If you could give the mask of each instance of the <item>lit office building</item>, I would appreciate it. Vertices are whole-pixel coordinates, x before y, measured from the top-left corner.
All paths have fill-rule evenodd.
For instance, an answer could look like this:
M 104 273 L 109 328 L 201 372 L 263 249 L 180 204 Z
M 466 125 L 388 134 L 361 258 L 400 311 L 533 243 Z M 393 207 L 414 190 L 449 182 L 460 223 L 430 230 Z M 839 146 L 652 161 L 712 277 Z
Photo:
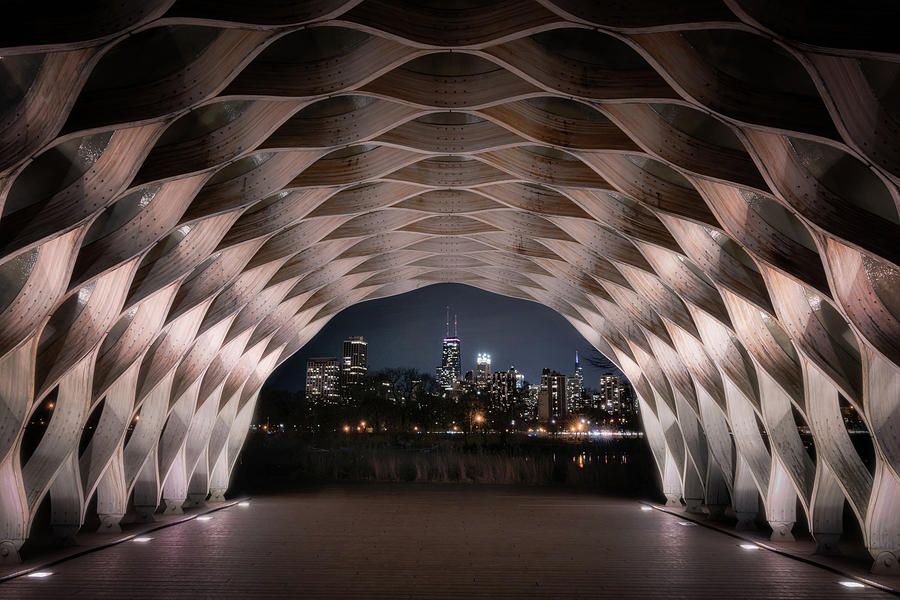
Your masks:
M 480 390 L 484 390 L 489 388 L 491 384 L 491 358 L 489 354 L 485 353 L 478 353 L 476 360 L 476 387 Z
M 320 404 L 337 404 L 340 399 L 340 377 L 341 361 L 337 358 L 312 358 L 307 361 L 306 397 L 309 402 Z
M 349 397 L 349 392 L 352 387 L 363 384 L 367 371 L 367 343 L 362 336 L 350 337 L 344 341 L 341 368 L 341 381 L 342 391 L 345 398 Z
M 525 387 L 525 377 L 524 373 L 518 372 L 513 366 L 509 369 L 514 372 L 514 374 L 516 389 L 522 391 Z
M 575 369 L 573 374 L 566 377 L 566 389 L 567 405 L 570 412 L 581 412 L 585 407 L 582 401 L 583 391 L 583 370 L 579 363 L 577 350 L 575 356 Z
M 621 411 L 622 408 L 621 403 L 622 387 L 619 376 L 614 374 L 601 375 L 599 387 L 600 405 L 596 408 L 600 408 L 610 413 L 615 414 Z
M 476 391 L 475 382 L 475 378 L 473 370 L 468 370 L 465 375 L 461 383 L 461 390 L 467 393 L 471 393 Z
M 458 385 L 461 380 L 460 340 L 454 337 L 450 338 L 443 338 L 442 349 L 442 360 L 441 365 L 437 370 L 437 377 L 440 384 L 444 389 L 452 389 Z
M 541 422 L 554 422 L 559 423 L 568 416 L 566 392 L 566 376 L 546 368 L 542 371 L 540 390 L 538 400 L 538 417 Z
M 536 419 L 538 411 L 538 398 L 539 400 L 541 386 L 538 384 L 531 384 L 523 398 L 524 412 L 528 419 Z
M 512 368 L 507 371 L 499 371 L 492 374 L 491 379 L 490 393 L 491 397 L 491 409 L 496 412 L 507 413 L 511 411 L 516 398 L 516 390 L 515 369 Z

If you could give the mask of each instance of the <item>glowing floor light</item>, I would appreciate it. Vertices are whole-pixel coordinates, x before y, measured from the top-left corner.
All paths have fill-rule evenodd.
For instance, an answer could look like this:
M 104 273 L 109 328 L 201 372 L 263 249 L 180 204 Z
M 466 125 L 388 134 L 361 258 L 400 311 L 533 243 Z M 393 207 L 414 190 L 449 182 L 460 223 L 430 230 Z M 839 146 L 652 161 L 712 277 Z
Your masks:
M 865 587 L 865 585 L 859 582 L 853 581 L 840 581 L 839 584 L 845 587 L 852 588 L 861 588 Z
M 247 507 L 250 505 L 249 501 L 243 501 L 238 503 L 238 505 L 242 507 Z
M 641 510 L 644 511 L 648 511 L 652 510 L 652 508 L 648 506 L 641 506 Z
M 202 521 L 208 521 L 212 519 L 212 517 L 207 515 L 197 516 L 197 520 Z
M 152 540 L 152 538 L 150 537 L 137 537 L 132 540 L 132 541 L 138 543 L 146 543 Z
M 687 521 L 683 521 L 678 523 L 679 525 L 689 527 L 696 526 L 696 523 L 691 522 Z
M 33 578 L 45 578 L 51 576 L 53 573 L 49 571 L 34 571 L 36 572 L 29 573 L 26 577 Z
M 747 550 L 757 550 L 761 547 L 755 544 L 741 544 L 739 545 L 742 549 Z

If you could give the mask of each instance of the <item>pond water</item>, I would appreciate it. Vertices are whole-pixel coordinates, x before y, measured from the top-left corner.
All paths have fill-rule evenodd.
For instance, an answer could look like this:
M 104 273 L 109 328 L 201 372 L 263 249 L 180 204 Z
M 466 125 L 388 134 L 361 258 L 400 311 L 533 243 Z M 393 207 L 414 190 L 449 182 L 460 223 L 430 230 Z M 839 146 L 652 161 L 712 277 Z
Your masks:
M 641 438 L 602 438 L 570 439 L 492 434 L 397 436 L 380 435 L 306 436 L 288 433 L 271 435 L 253 432 L 248 439 L 235 470 L 232 489 L 249 493 L 292 488 L 306 484 L 342 481 L 381 482 L 460 483 L 498 485 L 543 485 L 577 487 L 613 494 L 659 499 L 658 476 L 645 440 Z

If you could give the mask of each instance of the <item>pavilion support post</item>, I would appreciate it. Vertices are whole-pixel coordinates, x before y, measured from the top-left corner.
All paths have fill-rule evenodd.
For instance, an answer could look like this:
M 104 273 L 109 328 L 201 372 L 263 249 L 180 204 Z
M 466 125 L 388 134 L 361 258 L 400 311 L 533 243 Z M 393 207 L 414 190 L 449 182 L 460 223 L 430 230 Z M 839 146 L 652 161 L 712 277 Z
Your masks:
M 756 530 L 756 518 L 759 511 L 759 495 L 750 470 L 742 455 L 738 452 L 733 491 L 733 508 L 737 518 L 736 529 L 740 531 Z
M 163 488 L 164 510 L 164 514 L 169 515 L 183 514 L 183 507 L 187 498 L 187 486 L 185 470 L 185 464 L 184 447 L 182 446 L 177 455 L 174 461 Z
M 773 541 L 794 541 L 795 539 L 791 532 L 796 520 L 796 504 L 797 496 L 790 479 L 789 475 L 779 459 L 773 457 L 771 474 L 766 501 L 766 507 L 767 519 L 772 531 L 770 538 Z
M 224 502 L 226 493 L 228 486 L 228 469 L 226 452 L 221 452 L 213 467 L 209 484 L 210 502 Z
M 97 499 L 97 512 L 101 523 L 97 531 L 99 533 L 121 533 L 120 523 L 126 511 L 127 505 L 127 486 L 125 480 L 123 461 L 123 452 L 121 446 L 114 452 L 109 464 L 100 479 L 96 489 Z
M 151 522 L 155 520 L 154 516 L 159 504 L 159 478 L 156 447 L 154 444 L 135 481 L 133 496 L 133 504 L 137 521 L 142 522 Z

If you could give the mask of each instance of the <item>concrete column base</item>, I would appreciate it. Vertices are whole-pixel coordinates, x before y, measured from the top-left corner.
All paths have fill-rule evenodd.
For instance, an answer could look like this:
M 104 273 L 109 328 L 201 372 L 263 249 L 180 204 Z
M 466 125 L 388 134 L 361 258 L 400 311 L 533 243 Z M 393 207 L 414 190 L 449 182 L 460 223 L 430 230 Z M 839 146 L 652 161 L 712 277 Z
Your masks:
M 6 540 L 0 541 L 0 564 L 18 564 L 22 562 L 19 550 L 23 546 L 25 539 L 20 540 Z
M 716 521 L 722 521 L 726 520 L 725 512 L 728 505 L 722 504 L 707 504 L 706 507 L 708 512 L 708 516 L 709 520 Z
M 136 521 L 146 523 L 155 521 L 154 515 L 158 507 L 154 505 L 135 505 L 134 508 L 136 515 Z
M 98 533 L 112 533 L 117 534 L 122 532 L 120 523 L 125 514 L 97 514 L 101 522 L 97 530 Z
M 224 488 L 212 488 L 210 491 L 210 502 L 225 502 L 225 494 L 227 490 Z
M 64 524 L 52 524 L 51 527 L 54 534 L 58 539 L 60 544 L 64 546 L 74 546 L 78 545 L 76 538 L 76 535 L 80 529 L 80 525 Z
M 738 520 L 735 527 L 739 531 L 753 531 L 757 530 L 755 519 L 756 519 L 756 512 L 752 513 L 736 512 L 737 518 Z
M 777 541 L 786 542 L 795 541 L 795 539 L 791 532 L 794 522 L 769 521 L 769 524 L 772 529 L 772 533 L 770 537 L 770 541 Z
M 814 533 L 812 534 L 817 545 L 815 552 L 816 554 L 827 555 L 840 555 L 841 552 L 838 546 L 838 542 L 840 537 L 840 533 Z
M 891 575 L 900 575 L 900 562 L 897 555 L 888 551 L 882 551 L 876 558 L 871 569 L 872 573 Z
M 666 502 L 665 506 L 681 507 L 680 495 L 676 494 L 666 494 Z
M 164 498 L 164 508 L 163 515 L 179 515 L 183 514 L 183 505 L 186 500 L 182 498 L 178 499 L 172 499 Z
M 702 508 L 703 498 L 685 498 L 686 510 L 687 513 L 698 514 L 705 514 Z
M 187 500 L 187 506 L 196 508 L 205 506 L 205 502 L 207 495 L 206 493 L 189 493 Z

